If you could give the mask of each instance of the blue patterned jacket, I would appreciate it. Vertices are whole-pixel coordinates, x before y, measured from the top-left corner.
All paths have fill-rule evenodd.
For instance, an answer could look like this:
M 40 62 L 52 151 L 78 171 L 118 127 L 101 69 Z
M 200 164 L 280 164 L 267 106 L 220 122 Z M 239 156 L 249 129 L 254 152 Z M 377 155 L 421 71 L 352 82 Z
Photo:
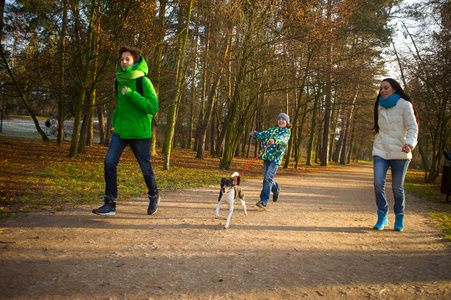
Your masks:
M 253 136 L 256 140 L 262 141 L 262 146 L 260 150 L 261 152 L 265 147 L 268 142 L 272 137 L 275 141 L 274 145 L 269 145 L 267 149 L 264 151 L 260 157 L 260 159 L 265 160 L 281 165 L 288 143 L 291 133 L 290 129 L 277 127 L 272 127 L 265 131 L 261 132 L 255 132 Z

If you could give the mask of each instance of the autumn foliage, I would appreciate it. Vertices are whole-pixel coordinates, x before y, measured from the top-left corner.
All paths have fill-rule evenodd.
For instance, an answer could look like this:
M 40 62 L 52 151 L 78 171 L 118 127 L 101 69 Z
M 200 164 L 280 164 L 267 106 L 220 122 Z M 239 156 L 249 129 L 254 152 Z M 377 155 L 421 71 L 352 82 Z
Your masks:
M 38 209 L 58 210 L 77 205 L 100 203 L 103 196 L 104 183 L 103 176 L 103 161 L 108 148 L 95 144 L 88 148 L 86 154 L 75 158 L 68 158 L 69 143 L 65 142 L 59 148 L 54 140 L 47 143 L 37 139 L 25 139 L 2 136 L 0 140 L 0 215 L 7 215 L 18 212 L 28 212 Z M 163 156 L 152 158 L 152 163 L 161 194 L 173 190 L 219 183 L 219 178 L 229 175 L 230 171 L 218 170 L 218 158 L 208 157 L 201 159 L 195 159 L 195 151 L 184 149 L 176 149 L 173 154 L 174 168 L 170 171 L 162 171 Z M 122 156 L 118 168 L 118 178 L 119 194 L 122 199 L 129 199 L 133 197 L 144 197 L 146 192 L 141 172 L 131 149 L 127 147 Z M 257 161 L 246 171 L 246 176 L 254 176 L 260 173 L 261 167 L 261 162 Z M 234 166 L 243 169 L 249 161 L 244 158 L 238 158 Z

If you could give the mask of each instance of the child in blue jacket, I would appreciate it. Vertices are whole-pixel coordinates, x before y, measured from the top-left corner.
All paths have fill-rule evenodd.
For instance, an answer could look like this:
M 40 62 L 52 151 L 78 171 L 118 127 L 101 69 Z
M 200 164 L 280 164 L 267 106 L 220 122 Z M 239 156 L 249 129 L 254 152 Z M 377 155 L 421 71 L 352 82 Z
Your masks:
M 261 151 L 269 144 L 265 151 L 261 154 L 260 158 L 264 161 L 263 173 L 264 177 L 263 184 L 263 188 L 260 195 L 260 200 L 255 205 L 261 208 L 266 208 L 271 192 L 273 193 L 273 200 L 275 203 L 278 199 L 280 188 L 278 184 L 274 179 L 274 178 L 281 163 L 288 144 L 291 132 L 290 131 L 291 126 L 289 116 L 283 113 L 279 113 L 277 120 L 277 127 L 272 127 L 265 131 L 261 132 L 252 131 L 250 134 L 255 139 L 262 141 L 262 146 Z

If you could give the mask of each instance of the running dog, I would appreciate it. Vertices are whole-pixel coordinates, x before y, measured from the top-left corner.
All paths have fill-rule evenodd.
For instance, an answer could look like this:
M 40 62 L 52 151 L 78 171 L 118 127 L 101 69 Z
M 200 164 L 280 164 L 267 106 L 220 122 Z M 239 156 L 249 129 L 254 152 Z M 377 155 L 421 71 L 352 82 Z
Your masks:
M 236 171 L 231 178 L 221 178 L 221 187 L 219 195 L 218 203 L 216 209 L 216 218 L 219 218 L 219 212 L 221 205 L 224 201 L 228 202 L 229 206 L 229 212 L 226 223 L 224 227 L 226 229 L 228 229 L 231 218 L 234 208 L 234 201 L 239 198 L 244 208 L 244 212 L 247 217 L 247 212 L 245 203 L 244 198 L 244 193 L 239 185 L 240 179 L 238 176 L 236 186 L 233 178 L 240 175 Z

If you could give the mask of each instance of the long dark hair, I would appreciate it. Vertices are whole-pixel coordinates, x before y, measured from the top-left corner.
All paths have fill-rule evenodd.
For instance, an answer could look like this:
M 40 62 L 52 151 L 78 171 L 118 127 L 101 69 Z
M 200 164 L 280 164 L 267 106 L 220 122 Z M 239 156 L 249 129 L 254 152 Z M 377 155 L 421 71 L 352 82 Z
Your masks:
M 391 78 L 386 78 L 381 81 L 383 82 L 385 81 L 389 83 L 395 91 L 396 94 L 398 94 L 404 99 L 410 102 L 411 102 L 417 122 L 418 124 L 418 120 L 414 105 L 409 95 L 405 93 L 401 86 L 400 85 L 397 81 Z M 373 130 L 375 130 L 375 134 L 379 132 L 378 117 L 378 110 L 380 94 L 379 90 L 374 107 L 374 123 Z

